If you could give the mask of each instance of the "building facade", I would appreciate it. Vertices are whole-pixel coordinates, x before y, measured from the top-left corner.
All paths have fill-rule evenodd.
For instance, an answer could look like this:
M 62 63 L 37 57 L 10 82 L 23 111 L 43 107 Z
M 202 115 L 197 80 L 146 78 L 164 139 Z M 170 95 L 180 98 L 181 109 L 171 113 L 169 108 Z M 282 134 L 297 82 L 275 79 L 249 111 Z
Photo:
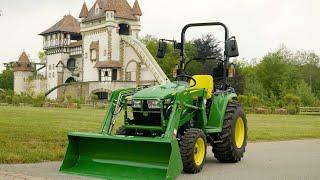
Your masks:
M 43 48 L 46 54 L 45 73 L 41 85 L 34 86 L 36 92 L 46 92 L 62 84 L 67 84 L 72 83 L 73 87 L 69 87 L 69 92 L 67 87 L 59 88 L 51 92 L 47 97 L 51 99 L 56 99 L 69 93 L 72 95 L 79 86 L 78 90 L 87 97 L 92 93 L 97 94 L 100 99 L 107 99 L 109 94 L 115 89 L 120 88 L 148 84 L 158 84 L 168 81 L 166 76 L 144 45 L 138 40 L 141 27 L 140 19 L 142 14 L 138 1 L 136 0 L 132 8 L 126 0 L 97 0 L 89 10 L 85 2 L 83 5 L 78 19 L 70 15 L 66 15 L 58 22 L 51 27 L 40 34 L 43 38 Z M 19 93 L 25 91 L 25 81 L 21 81 L 26 77 L 34 76 L 36 69 L 26 68 L 23 72 L 15 68 L 15 92 Z M 26 54 L 23 54 L 21 59 L 25 59 Z M 36 78 L 31 81 L 40 81 Z M 31 82 L 33 85 L 38 83 Z

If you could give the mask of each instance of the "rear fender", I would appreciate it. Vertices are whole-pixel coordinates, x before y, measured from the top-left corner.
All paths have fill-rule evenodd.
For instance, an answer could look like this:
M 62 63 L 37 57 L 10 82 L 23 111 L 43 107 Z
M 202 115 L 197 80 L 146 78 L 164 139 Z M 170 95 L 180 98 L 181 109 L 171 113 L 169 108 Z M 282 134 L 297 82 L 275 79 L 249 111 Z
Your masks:
M 228 91 L 224 91 L 226 92 L 219 92 L 214 94 L 213 101 L 211 106 L 208 120 L 207 127 L 218 129 L 216 130 L 221 133 L 223 124 L 226 108 L 228 104 L 228 103 L 237 97 L 236 93 Z

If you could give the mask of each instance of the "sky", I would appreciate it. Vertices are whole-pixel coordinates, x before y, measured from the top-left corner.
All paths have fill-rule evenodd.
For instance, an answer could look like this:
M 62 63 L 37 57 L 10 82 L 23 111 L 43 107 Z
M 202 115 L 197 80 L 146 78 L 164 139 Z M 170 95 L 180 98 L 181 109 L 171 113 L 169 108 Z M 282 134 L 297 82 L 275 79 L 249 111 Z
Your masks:
M 203 22 L 211 22 L 218 21 L 223 22 L 230 28 L 230 34 L 237 37 L 240 54 L 240 57 L 247 59 L 258 59 L 262 57 L 267 53 L 275 50 L 282 45 L 284 45 L 293 50 L 299 50 L 301 49 L 314 51 L 320 55 L 320 38 L 318 35 L 320 31 L 320 0 L 204 0 L 139 0 L 143 15 L 141 19 L 142 27 L 141 35 L 151 34 L 159 38 L 178 39 L 182 28 L 186 23 Z M 78 17 L 82 5 L 84 0 L 0 0 L 0 70 L 4 69 L 1 63 L 16 60 L 22 51 L 26 51 L 33 61 L 37 61 L 37 54 L 42 48 L 42 38 L 38 34 L 58 22 L 64 15 L 69 14 Z M 222 29 L 216 28 L 202 28 L 189 30 L 187 34 L 187 39 L 200 38 L 202 34 L 211 33 L 215 35 L 218 39 L 222 40 L 223 36 Z M 85 0 L 89 8 L 92 6 L 95 0 Z M 132 5 L 135 0 L 127 0 Z

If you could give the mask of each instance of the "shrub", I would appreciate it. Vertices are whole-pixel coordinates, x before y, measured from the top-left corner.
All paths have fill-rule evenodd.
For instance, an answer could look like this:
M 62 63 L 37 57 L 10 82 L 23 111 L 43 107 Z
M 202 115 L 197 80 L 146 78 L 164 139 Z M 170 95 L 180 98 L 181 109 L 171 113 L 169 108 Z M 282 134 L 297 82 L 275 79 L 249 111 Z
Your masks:
M 12 104 L 12 96 L 8 95 L 5 97 L 5 102 L 9 104 Z
M 21 99 L 19 95 L 14 95 L 12 98 L 11 103 L 14 105 L 19 105 L 21 103 Z
M 92 103 L 95 105 L 98 101 L 99 98 L 98 95 L 94 94 L 91 94 L 91 97 L 90 95 Z
M 4 93 L 0 93 L 0 103 L 6 103 L 6 94 Z
M 288 105 L 287 110 L 288 113 L 292 115 L 294 115 L 298 114 L 299 110 L 296 106 L 292 105 Z
M 40 94 L 36 96 L 33 100 L 33 106 L 38 107 L 43 107 L 45 103 L 46 99 L 46 98 L 44 94 Z
M 259 97 L 255 95 L 250 95 L 248 99 L 248 106 L 251 107 L 256 107 L 260 105 L 261 103 L 261 101 Z
M 239 102 L 244 106 L 248 106 L 248 96 L 244 95 L 240 95 L 237 97 Z
M 286 94 L 283 98 L 283 99 L 286 104 L 288 113 L 291 114 L 297 114 L 299 111 L 300 103 L 300 99 L 299 97 L 292 94 Z

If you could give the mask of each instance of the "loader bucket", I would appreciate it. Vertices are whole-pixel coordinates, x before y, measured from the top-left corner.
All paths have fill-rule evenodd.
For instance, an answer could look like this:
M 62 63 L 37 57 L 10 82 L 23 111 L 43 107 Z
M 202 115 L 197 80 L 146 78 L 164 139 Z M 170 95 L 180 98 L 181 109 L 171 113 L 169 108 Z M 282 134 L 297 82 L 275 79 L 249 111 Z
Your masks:
M 125 136 L 116 136 L 99 134 L 85 133 L 69 133 L 68 137 L 69 143 L 63 164 L 60 168 L 61 172 L 87 176 L 113 180 L 118 179 L 174 179 L 181 173 L 182 167 L 182 163 L 178 144 L 177 140 L 171 140 L 160 138 L 139 137 Z

